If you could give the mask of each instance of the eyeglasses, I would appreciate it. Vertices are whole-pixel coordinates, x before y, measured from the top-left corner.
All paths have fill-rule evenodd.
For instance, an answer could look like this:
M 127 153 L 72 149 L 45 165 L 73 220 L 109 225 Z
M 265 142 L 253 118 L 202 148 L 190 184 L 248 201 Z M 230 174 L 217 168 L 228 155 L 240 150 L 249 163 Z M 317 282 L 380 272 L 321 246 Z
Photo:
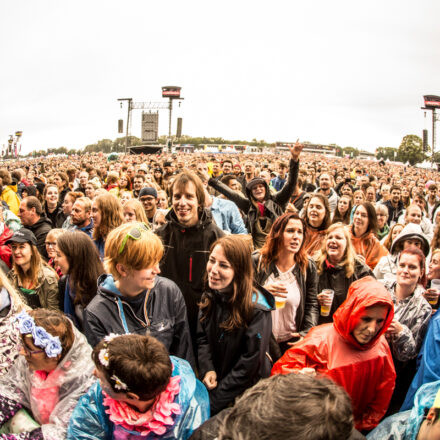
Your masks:
M 139 240 L 142 236 L 142 232 L 145 231 L 149 231 L 149 227 L 144 223 L 141 223 L 139 226 L 137 225 L 132 228 L 126 235 L 123 240 L 119 248 L 118 254 L 119 253 L 120 255 L 123 251 L 128 240 L 128 238 L 132 238 L 134 240 Z
M 47 242 L 44 244 L 48 247 L 54 247 L 56 246 L 56 242 Z
M 27 355 L 31 355 L 41 353 L 46 351 L 44 350 L 30 350 L 29 347 L 28 348 L 22 340 L 18 345 L 19 345 L 19 348 L 23 348 L 25 352 Z

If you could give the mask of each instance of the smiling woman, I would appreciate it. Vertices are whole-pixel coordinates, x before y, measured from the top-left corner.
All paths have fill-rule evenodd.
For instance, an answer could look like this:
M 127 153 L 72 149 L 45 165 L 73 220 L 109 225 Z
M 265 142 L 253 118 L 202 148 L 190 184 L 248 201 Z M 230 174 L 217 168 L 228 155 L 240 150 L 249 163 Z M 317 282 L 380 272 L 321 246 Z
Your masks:
M 353 219 L 353 224 L 350 226 L 351 238 L 356 253 L 364 257 L 367 265 L 373 270 L 381 258 L 382 257 L 389 254 L 387 249 L 383 247 L 376 236 L 377 230 L 377 217 L 375 209 L 371 203 L 367 202 L 363 202 L 355 208 Z
M 426 279 L 425 257 L 422 251 L 414 246 L 410 246 L 400 252 L 397 263 L 396 282 L 386 282 L 385 285 L 390 293 L 394 303 L 395 317 L 387 333 L 387 337 L 392 353 L 397 375 L 396 385 L 392 401 L 393 410 L 398 410 L 403 402 L 406 393 L 416 370 L 416 358 L 419 352 L 432 312 L 431 307 L 423 296 Z
M 350 239 L 349 233 L 346 227 L 341 223 L 336 223 L 329 228 L 322 244 L 322 247 L 315 260 L 317 265 L 318 273 L 318 301 L 323 305 L 325 294 L 321 293 L 327 289 L 334 290 L 334 295 L 329 316 L 320 316 L 319 323 L 331 322 L 334 313 L 346 298 L 349 287 L 351 283 L 359 279 L 372 274 L 368 266 L 357 256 Z
M 260 379 L 269 375 L 271 364 L 267 355 L 272 329 L 270 312 L 273 307 L 273 297 L 264 289 L 254 283 L 249 238 L 232 234 L 219 239 L 212 245 L 207 267 L 208 288 L 201 298 L 197 336 L 199 373 L 210 393 L 211 416 L 233 403 L 235 398 L 253 385 Z
M 331 221 L 331 215 L 329 203 L 327 197 L 317 193 L 312 196 L 308 205 L 305 218 L 306 228 L 305 249 L 309 255 L 313 256 L 314 253 L 319 250 L 323 236 L 325 235 L 327 229 L 330 225 Z
M 1 438 L 13 439 L 24 438 L 31 440 L 65 438 L 68 421 L 77 401 L 94 382 L 93 371 L 93 362 L 91 362 L 91 349 L 84 337 L 61 312 L 42 309 L 38 309 L 27 313 L 22 311 L 17 317 L 18 325 L 16 331 L 21 340 L 20 356 L 0 383 L 0 426 L 11 420 L 11 426 L 18 422 L 14 418 L 15 414 L 23 408 L 30 412 L 33 418 L 32 427 L 19 434 L 2 434 Z
M 142 223 L 133 222 L 122 225 L 109 233 L 105 248 L 105 266 L 107 273 L 98 278 L 98 293 L 85 308 L 84 319 L 85 333 L 90 344 L 94 346 L 104 337 L 110 333 L 123 334 L 151 334 L 164 344 L 171 354 L 185 359 L 194 365 L 194 360 L 187 318 L 186 307 L 181 291 L 173 281 L 159 276 L 160 271 L 159 266 L 164 250 L 161 240 Z

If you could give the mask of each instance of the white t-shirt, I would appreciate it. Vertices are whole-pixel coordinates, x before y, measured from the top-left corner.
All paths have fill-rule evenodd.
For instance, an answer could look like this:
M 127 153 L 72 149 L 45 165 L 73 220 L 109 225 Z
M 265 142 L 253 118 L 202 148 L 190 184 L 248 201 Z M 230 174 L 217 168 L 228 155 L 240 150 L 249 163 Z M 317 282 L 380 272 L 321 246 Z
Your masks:
M 292 338 L 292 333 L 297 332 L 295 319 L 297 310 L 300 304 L 301 296 L 298 284 L 293 272 L 295 265 L 285 272 L 281 272 L 277 266 L 279 277 L 272 273 L 267 279 L 266 283 L 271 283 L 281 281 L 285 284 L 287 291 L 287 299 L 284 308 L 272 311 L 272 317 L 273 333 L 277 342 L 283 342 Z

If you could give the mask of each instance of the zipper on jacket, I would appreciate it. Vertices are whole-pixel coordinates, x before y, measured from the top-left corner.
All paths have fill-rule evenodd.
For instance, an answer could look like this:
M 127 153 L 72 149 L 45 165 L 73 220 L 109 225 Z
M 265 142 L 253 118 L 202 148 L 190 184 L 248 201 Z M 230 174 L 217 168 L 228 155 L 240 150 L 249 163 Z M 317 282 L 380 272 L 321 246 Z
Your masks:
M 140 319 L 138 318 L 129 304 L 121 300 L 121 303 L 129 308 L 129 309 L 132 313 L 135 319 L 141 323 L 143 327 L 148 327 L 148 325 Z M 116 304 L 119 302 L 115 298 Z
M 189 260 L 189 281 L 192 282 L 192 255 Z

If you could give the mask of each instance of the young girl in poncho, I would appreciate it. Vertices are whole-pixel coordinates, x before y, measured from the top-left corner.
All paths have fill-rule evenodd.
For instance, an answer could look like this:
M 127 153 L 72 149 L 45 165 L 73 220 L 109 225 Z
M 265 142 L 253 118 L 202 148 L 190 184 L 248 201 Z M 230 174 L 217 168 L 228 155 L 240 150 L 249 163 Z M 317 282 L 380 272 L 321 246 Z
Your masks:
M 151 336 L 133 335 L 112 335 L 107 336 L 94 348 L 92 356 L 96 366 L 95 373 L 99 380 L 79 402 L 73 413 L 68 430 L 68 439 L 126 440 L 145 439 L 188 439 L 193 431 L 209 417 L 209 402 L 207 390 L 196 378 L 188 362 L 169 355 L 163 344 Z

